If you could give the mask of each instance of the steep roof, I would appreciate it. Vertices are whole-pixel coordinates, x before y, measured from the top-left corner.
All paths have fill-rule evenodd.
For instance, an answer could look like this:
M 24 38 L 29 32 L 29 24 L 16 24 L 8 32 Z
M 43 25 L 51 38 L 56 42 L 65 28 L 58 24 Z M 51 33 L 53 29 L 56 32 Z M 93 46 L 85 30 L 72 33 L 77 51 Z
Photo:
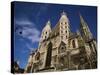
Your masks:
M 55 36 L 55 35 L 59 34 L 60 27 L 60 23 L 58 22 L 54 28 L 53 28 L 51 33 L 50 36 L 51 37 Z
M 42 32 L 49 29 L 51 30 L 51 25 L 50 20 L 48 20 L 45 26 L 42 31 Z

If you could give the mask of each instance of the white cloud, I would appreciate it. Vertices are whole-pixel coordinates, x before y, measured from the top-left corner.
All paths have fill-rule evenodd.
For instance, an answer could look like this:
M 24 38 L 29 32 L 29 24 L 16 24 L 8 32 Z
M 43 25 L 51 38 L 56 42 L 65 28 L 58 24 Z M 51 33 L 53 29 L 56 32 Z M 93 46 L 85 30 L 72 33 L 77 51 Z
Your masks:
M 34 25 L 34 23 L 30 21 L 26 18 L 21 18 L 19 19 L 15 19 L 15 24 L 23 26 L 32 25 Z
M 40 31 L 35 27 L 35 23 L 30 21 L 29 19 L 25 18 L 18 18 L 20 19 L 15 19 L 15 22 L 16 26 L 19 25 L 23 28 L 19 29 L 21 28 L 17 29 L 17 34 L 21 35 L 21 36 L 32 41 L 32 43 L 39 42 L 40 37 L 39 39 Z M 30 26 L 32 27 L 27 27 Z M 21 31 L 21 34 L 20 33 Z
M 39 34 L 40 36 L 40 31 L 38 29 L 34 28 L 24 28 L 22 31 L 22 35 L 23 37 L 28 39 L 32 41 L 32 43 L 39 42 L 40 39 Z

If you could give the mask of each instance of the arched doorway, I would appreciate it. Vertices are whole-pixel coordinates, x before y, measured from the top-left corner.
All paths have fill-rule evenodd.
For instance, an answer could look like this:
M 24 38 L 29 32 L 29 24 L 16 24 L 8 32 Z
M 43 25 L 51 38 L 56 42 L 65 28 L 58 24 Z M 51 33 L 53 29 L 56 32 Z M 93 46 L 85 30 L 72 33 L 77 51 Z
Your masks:
M 52 44 L 51 41 L 48 45 L 47 49 L 46 62 L 45 67 L 50 67 L 51 63 L 52 50 Z

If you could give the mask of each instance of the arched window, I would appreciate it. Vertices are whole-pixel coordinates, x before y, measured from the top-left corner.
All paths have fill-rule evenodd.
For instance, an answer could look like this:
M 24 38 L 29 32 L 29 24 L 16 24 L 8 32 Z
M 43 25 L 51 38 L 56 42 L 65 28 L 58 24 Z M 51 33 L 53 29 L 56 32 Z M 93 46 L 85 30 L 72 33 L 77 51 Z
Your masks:
M 73 49 L 74 48 L 76 48 L 75 41 L 74 39 L 72 42 Z
M 67 26 L 64 27 L 67 28 Z
M 67 29 L 65 32 L 67 33 Z
M 63 24 L 61 21 L 61 26 Z
M 63 31 L 61 29 L 61 33 L 63 33 Z
M 51 63 L 52 50 L 52 43 L 51 41 L 48 45 L 47 51 L 46 60 L 45 67 L 50 67 Z
M 67 24 L 66 21 L 65 24 Z
M 45 38 L 46 40 L 46 35 Z
M 63 29 L 63 26 L 61 26 L 61 29 Z
M 65 46 L 61 46 L 59 49 L 58 53 L 62 53 L 66 51 L 66 47 Z
M 65 47 L 61 47 L 62 51 L 64 48 Z
M 46 33 L 47 35 L 47 32 Z
M 39 60 L 40 58 L 40 53 L 39 51 L 36 55 L 35 60 Z
M 66 38 L 67 40 L 67 36 L 66 34 Z

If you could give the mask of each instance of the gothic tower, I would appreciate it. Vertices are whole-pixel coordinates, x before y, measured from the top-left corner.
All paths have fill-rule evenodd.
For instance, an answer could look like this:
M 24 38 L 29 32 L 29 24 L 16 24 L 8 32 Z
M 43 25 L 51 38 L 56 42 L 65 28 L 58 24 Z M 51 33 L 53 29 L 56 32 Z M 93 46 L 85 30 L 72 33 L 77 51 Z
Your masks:
M 88 41 L 93 38 L 92 34 L 87 24 L 84 20 L 82 16 L 80 14 L 80 24 L 81 22 L 80 27 L 83 39 L 87 42 Z
M 41 41 L 42 41 L 48 38 L 51 31 L 51 24 L 49 20 L 46 24 L 46 25 L 43 30 L 42 33 L 41 37 Z
M 97 47 L 96 38 L 95 40 L 87 24 L 84 20 L 82 16 L 80 14 L 80 28 L 81 34 L 84 40 L 87 54 L 89 58 L 89 60 L 91 64 L 91 68 L 95 68 L 94 67 L 96 68 L 97 60 L 97 49 L 96 45 Z
M 48 42 L 47 40 L 46 42 L 47 38 L 48 40 L 51 32 L 51 25 L 50 20 L 48 20 L 45 26 L 42 31 L 39 44 L 38 48 L 39 52 L 43 55 L 41 55 L 40 60 L 41 58 L 43 63 L 44 62 L 41 66 L 41 68 L 44 68 L 47 60 L 46 56 L 47 57 L 48 50 L 47 49 Z M 49 49 L 49 51 L 50 51 L 50 50 Z M 48 64 L 48 63 L 47 62 L 47 64 Z
M 61 17 L 59 21 L 60 25 L 60 29 L 59 34 L 60 32 L 60 37 L 61 41 L 62 41 L 66 44 L 68 45 L 68 40 L 70 33 L 70 27 L 69 20 L 66 13 L 63 11 L 61 15 Z
M 48 39 L 49 36 L 51 32 L 51 24 L 49 20 L 48 21 L 42 31 L 41 38 L 40 37 L 39 47 L 43 41 L 47 39 Z

